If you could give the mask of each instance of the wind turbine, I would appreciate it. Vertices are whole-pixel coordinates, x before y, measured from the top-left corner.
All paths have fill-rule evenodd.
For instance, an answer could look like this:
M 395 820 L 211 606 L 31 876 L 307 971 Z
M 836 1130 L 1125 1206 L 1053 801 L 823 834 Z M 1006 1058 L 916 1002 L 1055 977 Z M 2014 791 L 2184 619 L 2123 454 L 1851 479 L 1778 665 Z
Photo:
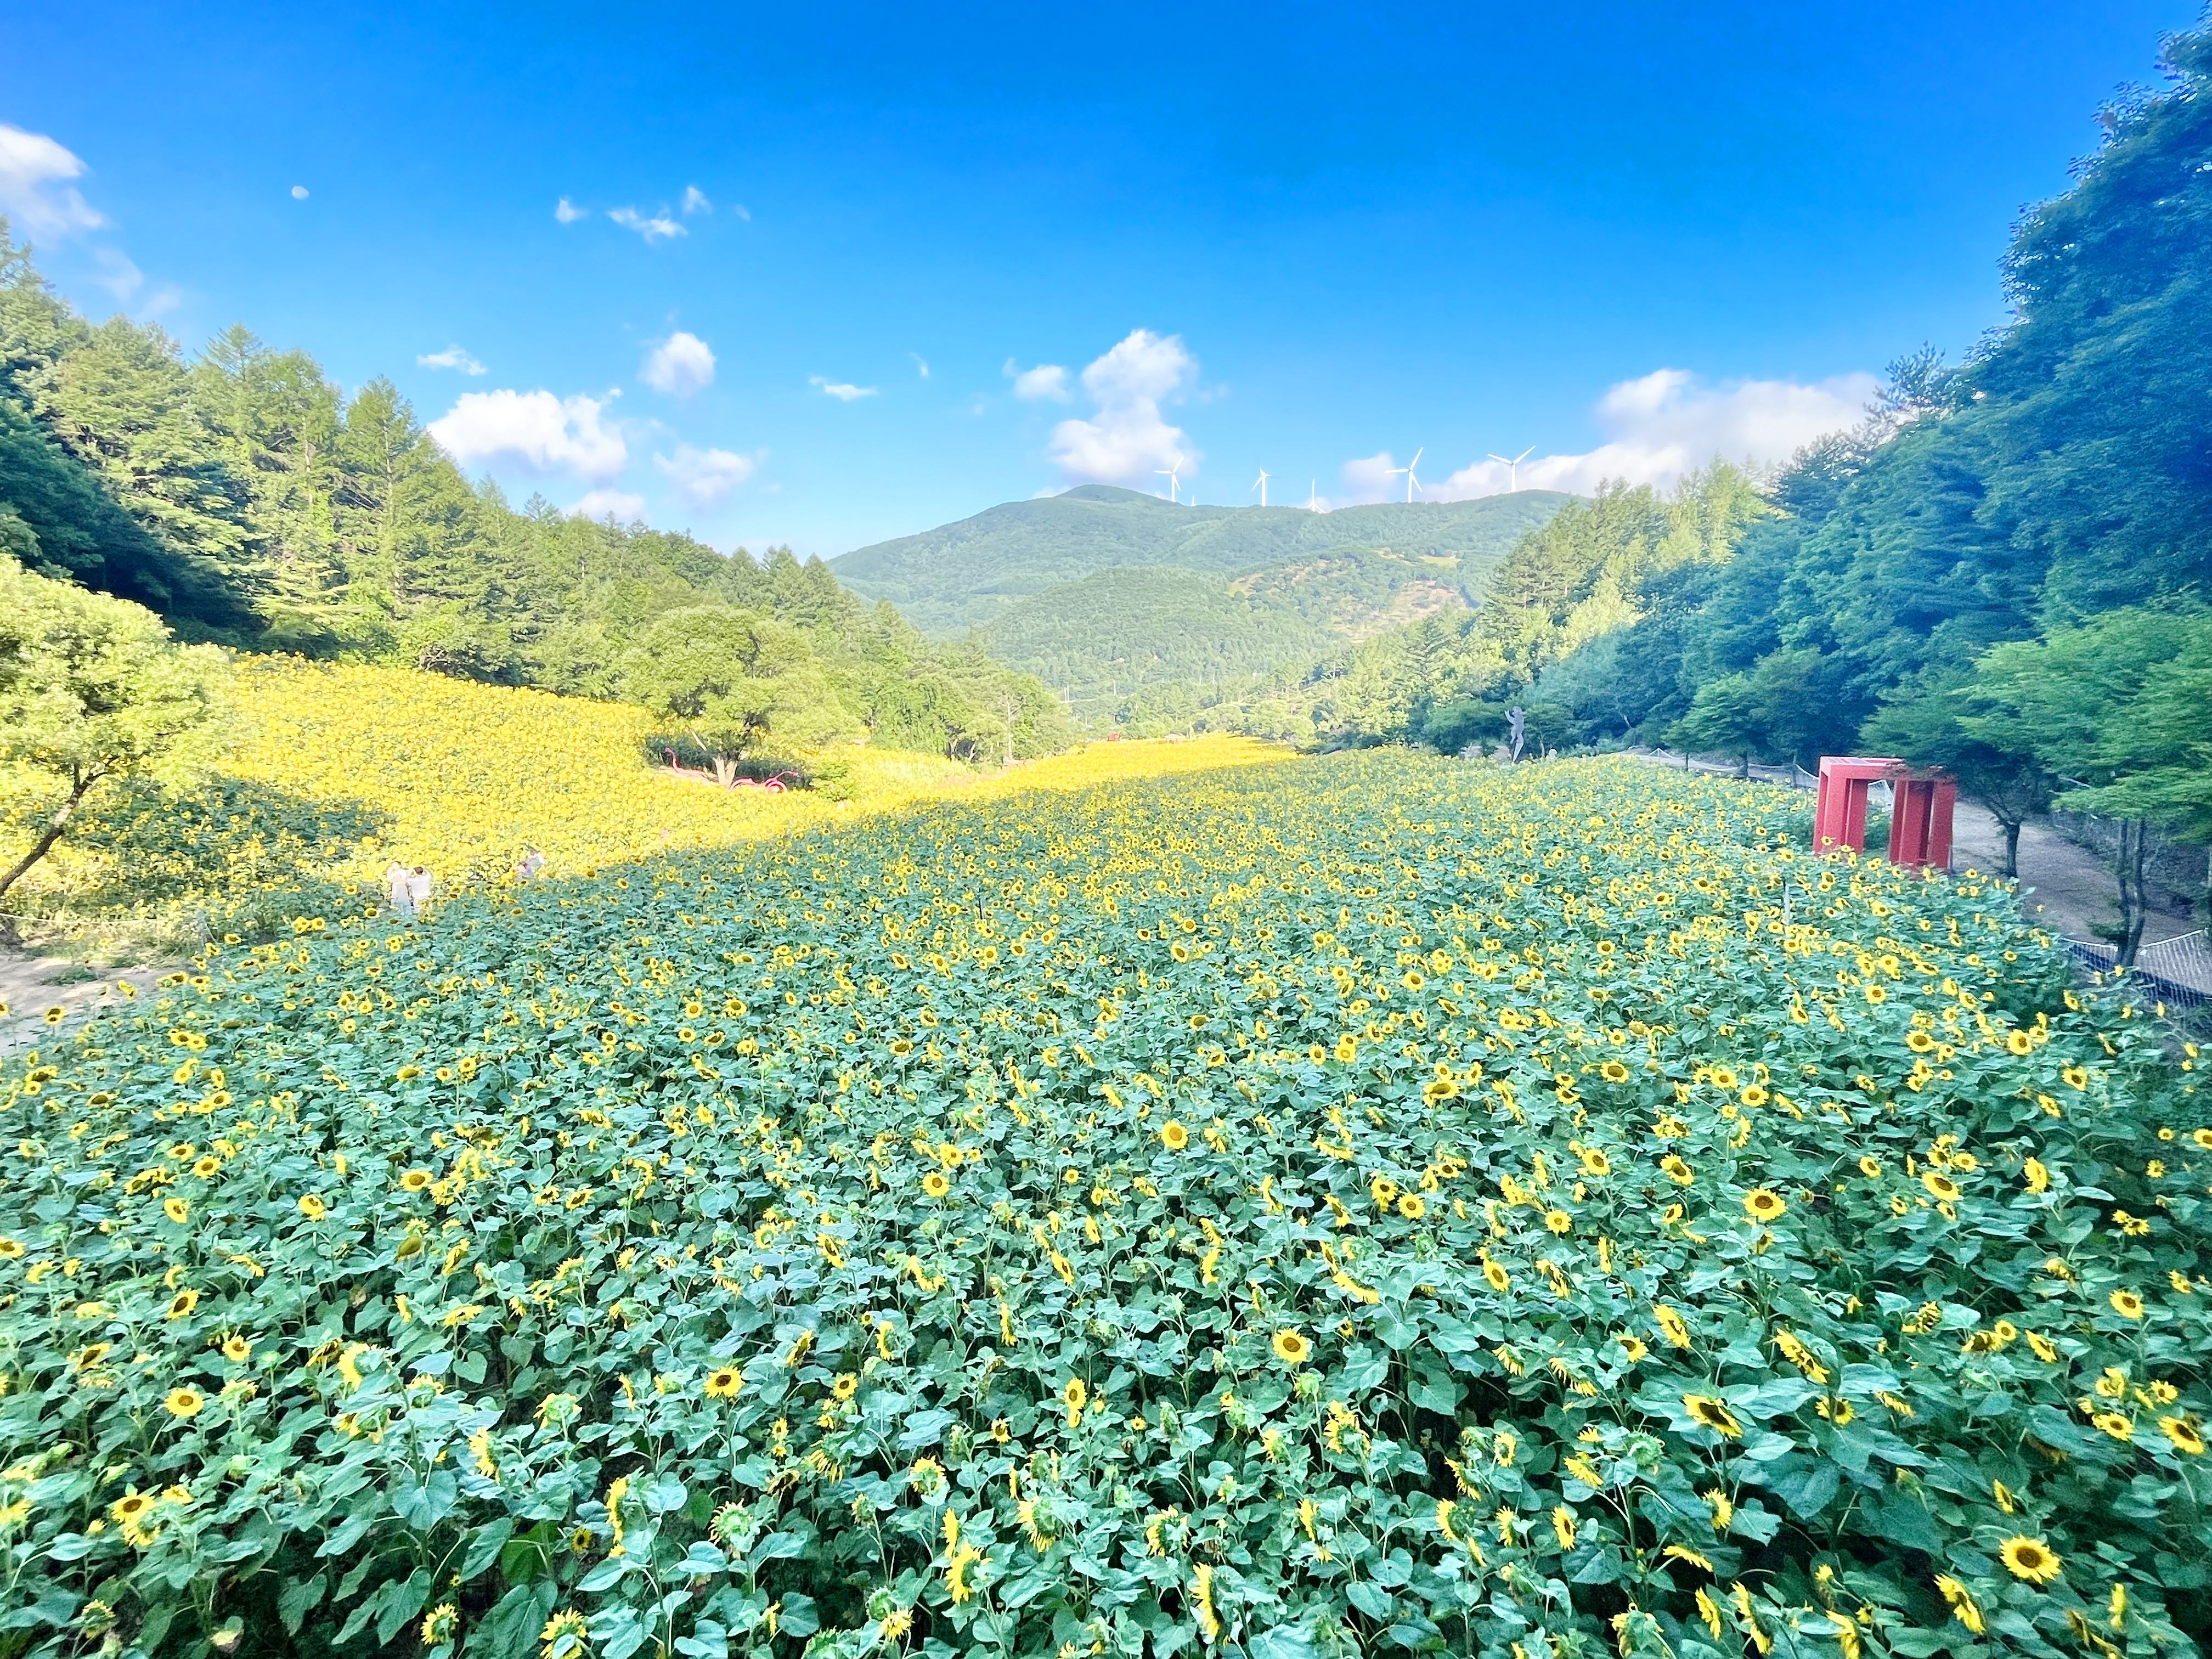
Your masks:
M 1517 492 L 1517 465 L 1533 452 L 1533 444 L 1519 457 L 1509 459 L 1492 453 L 1488 458 L 1492 460 L 1509 466 L 1509 492 Z
M 1180 462 L 1179 459 L 1172 469 L 1155 469 L 1156 473 L 1170 477 L 1170 497 L 1172 502 L 1180 500 L 1177 492 Z
M 1262 467 L 1254 487 L 1260 491 L 1261 497 L 1261 505 L 1264 507 L 1267 505 L 1267 484 L 1271 476 Z
M 1425 453 L 1425 447 L 1417 450 L 1416 455 L 1404 470 L 1407 477 L 1407 500 L 1409 504 L 1412 501 L 1415 492 L 1419 488 L 1414 471 L 1421 454 Z

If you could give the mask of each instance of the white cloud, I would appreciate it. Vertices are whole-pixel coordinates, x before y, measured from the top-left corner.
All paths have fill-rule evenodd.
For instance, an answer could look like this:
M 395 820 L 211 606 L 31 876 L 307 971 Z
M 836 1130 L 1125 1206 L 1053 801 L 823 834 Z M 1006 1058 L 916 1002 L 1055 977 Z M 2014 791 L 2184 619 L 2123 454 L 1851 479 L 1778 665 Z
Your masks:
M 649 244 L 658 239 L 670 239 L 688 234 L 688 228 L 670 216 L 665 208 L 652 218 L 642 216 L 633 207 L 627 206 L 609 210 L 608 217 L 620 227 L 637 232 Z
M 145 282 L 143 274 L 132 260 L 116 249 L 103 247 L 96 250 L 94 257 L 101 270 L 94 279 L 114 294 L 118 302 L 127 304 Z
M 601 489 L 590 491 L 568 510 L 569 515 L 596 520 L 611 517 L 620 522 L 627 523 L 641 520 L 645 511 L 644 499 L 637 495 L 616 489 Z
M 457 344 L 452 344 L 442 350 L 430 354 L 418 356 L 416 360 L 419 366 L 432 368 L 453 368 L 470 376 L 481 375 L 486 372 L 485 366 L 465 349 Z
M 88 204 L 71 181 L 83 175 L 86 169 L 80 159 L 52 138 L 0 123 L 0 210 L 12 220 L 18 233 L 35 237 L 58 237 L 99 228 L 107 222 Z
M 462 394 L 451 411 L 428 426 L 429 434 L 458 461 L 465 465 L 506 456 L 538 472 L 567 474 L 594 484 L 619 475 L 629 461 L 627 448 L 618 426 L 602 423 L 602 402 L 583 395 L 561 399 L 546 389 L 525 392 L 506 390 Z
M 558 199 L 553 214 L 557 222 L 566 225 L 589 216 L 589 210 L 577 207 L 565 196 Z
M 1048 400 L 1065 403 L 1072 401 L 1068 369 L 1060 365 L 1041 364 L 1025 371 L 1020 369 L 1014 359 L 1009 358 L 1002 368 L 1003 375 L 1013 381 L 1013 391 L 1017 398 L 1027 401 Z
M 714 377 L 716 359 L 710 348 L 698 336 L 680 331 L 649 350 L 639 377 L 642 382 L 663 392 L 680 398 L 688 397 L 712 384 Z
M 1370 503 L 1388 501 L 1403 493 L 1402 471 L 1395 466 L 1394 454 L 1386 449 L 1370 457 L 1357 459 L 1345 463 L 1340 471 L 1347 501 L 1358 503 Z
M 687 503 L 698 509 L 710 508 L 753 474 L 758 464 L 755 459 L 719 448 L 701 449 L 680 443 L 672 456 L 654 455 L 654 466 L 670 479 Z
M 1084 369 L 1080 383 L 1098 406 L 1094 419 L 1068 419 L 1056 425 L 1047 451 L 1068 483 L 1105 482 L 1151 485 L 1155 469 L 1180 466 L 1194 473 L 1200 455 L 1182 430 L 1163 421 L 1159 402 L 1181 392 L 1195 379 L 1198 365 L 1179 336 L 1161 337 L 1139 328 Z
M 847 403 L 878 394 L 878 388 L 872 386 L 861 386 L 849 383 L 831 382 L 823 376 L 810 376 L 810 383 L 818 387 L 827 395 Z
M 680 204 L 682 211 L 687 214 L 697 211 L 713 212 L 713 205 L 704 193 L 695 184 L 687 186 Z
M 1777 464 L 1815 437 L 1857 425 L 1880 386 L 1876 376 L 1861 371 L 1810 384 L 1785 380 L 1743 380 L 1709 386 L 1687 370 L 1665 368 L 1612 386 L 1596 404 L 1595 417 L 1609 440 L 1588 453 L 1539 457 L 1518 465 L 1517 486 L 1589 494 L 1606 479 L 1665 486 L 1717 459 L 1761 466 Z M 1424 492 L 1427 500 L 1462 500 L 1505 492 L 1512 475 L 1506 465 L 1486 459 L 1461 470 Z
M 931 377 L 930 365 L 920 354 L 909 351 L 908 354 L 916 366 L 919 377 L 926 380 Z
M 750 223 L 752 216 L 743 204 L 730 204 L 731 210 L 741 220 Z
M 290 188 L 290 196 L 296 200 L 306 200 L 309 198 L 310 191 L 305 185 L 295 185 Z

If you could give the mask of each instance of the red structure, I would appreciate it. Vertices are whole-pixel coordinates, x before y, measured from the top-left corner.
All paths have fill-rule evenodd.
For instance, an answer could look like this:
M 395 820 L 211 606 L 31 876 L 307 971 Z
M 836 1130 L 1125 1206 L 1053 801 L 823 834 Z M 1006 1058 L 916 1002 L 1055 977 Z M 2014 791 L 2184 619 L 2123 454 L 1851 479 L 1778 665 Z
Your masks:
M 1872 785 L 1881 781 L 1893 784 L 1894 794 L 1887 859 L 1893 864 L 1948 869 L 1958 788 L 1954 780 L 1939 774 L 1916 775 L 1903 761 L 1890 757 L 1824 757 L 1820 759 L 1815 823 L 1815 850 L 1827 854 L 1847 848 L 1863 853 Z
M 1956 780 L 1940 775 L 1911 775 L 1902 769 L 1893 781 L 1895 793 L 1888 855 L 1890 863 L 1942 870 L 1950 868 L 1954 820 L 1958 793 Z

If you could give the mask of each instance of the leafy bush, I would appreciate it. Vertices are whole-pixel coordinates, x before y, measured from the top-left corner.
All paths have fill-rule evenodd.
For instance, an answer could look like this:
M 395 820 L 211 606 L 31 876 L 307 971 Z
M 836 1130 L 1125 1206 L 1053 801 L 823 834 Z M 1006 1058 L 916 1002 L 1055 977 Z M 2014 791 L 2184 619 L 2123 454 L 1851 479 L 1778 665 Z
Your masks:
M 955 806 L 454 902 L 435 927 L 402 936 L 351 920 L 207 962 L 134 1015 L 0 1066 L 3 1171 L 18 1218 L 0 1243 L 0 1516 L 20 1650 L 317 1651 L 573 1655 L 1152 1652 L 1792 1655 L 2186 1652 L 2206 1638 L 2207 1118 L 2196 1079 L 2122 996 L 2080 997 L 2003 887 L 1804 856 L 1780 845 L 1778 792 L 1613 762 L 1479 769 L 1395 752 Z

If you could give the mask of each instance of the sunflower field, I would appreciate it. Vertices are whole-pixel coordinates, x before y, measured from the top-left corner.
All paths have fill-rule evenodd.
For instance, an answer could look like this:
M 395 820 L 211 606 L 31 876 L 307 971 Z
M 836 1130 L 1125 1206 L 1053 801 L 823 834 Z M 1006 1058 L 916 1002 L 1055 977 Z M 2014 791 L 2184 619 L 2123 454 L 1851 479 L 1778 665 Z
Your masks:
M 1781 791 L 1606 761 L 1497 768 L 1382 752 L 946 802 L 458 898 L 422 927 L 341 914 L 266 947 L 219 949 L 126 1010 L 0 1061 L 0 1655 L 381 1653 L 568 1659 L 1144 1655 L 1795 1656 L 2198 1653 L 2212 1635 L 2207 1194 L 2212 1126 L 2191 1051 L 2121 991 L 2081 992 L 2003 884 L 1806 854 L 1801 802 Z

